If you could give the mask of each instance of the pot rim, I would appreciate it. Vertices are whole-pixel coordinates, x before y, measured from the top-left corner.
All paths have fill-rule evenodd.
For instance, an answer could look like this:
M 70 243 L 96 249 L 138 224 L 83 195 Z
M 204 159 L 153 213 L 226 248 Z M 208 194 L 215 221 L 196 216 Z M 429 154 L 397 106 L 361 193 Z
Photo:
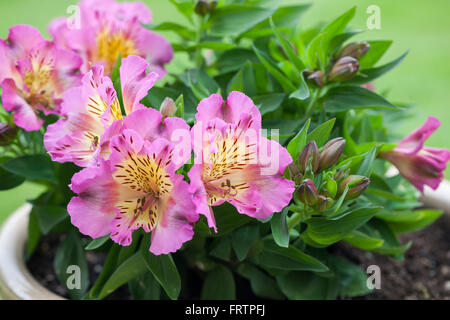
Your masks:
M 28 228 L 29 214 L 32 208 L 31 204 L 26 203 L 10 215 L 3 224 L 0 230 L 0 298 L 11 300 L 64 300 L 64 298 L 52 292 L 40 284 L 31 274 L 25 264 L 25 250 L 28 237 Z
M 8 219 L 4 222 L 0 230 L 0 298 L 11 300 L 65 300 L 65 298 L 52 292 L 40 284 L 31 274 L 26 266 L 24 257 L 28 234 L 28 228 L 29 216 L 32 206 L 28 203 L 26 203 L 10 215 Z M 450 181 L 444 180 L 437 190 L 426 188 L 420 200 L 425 206 L 443 210 L 445 218 L 450 220 Z

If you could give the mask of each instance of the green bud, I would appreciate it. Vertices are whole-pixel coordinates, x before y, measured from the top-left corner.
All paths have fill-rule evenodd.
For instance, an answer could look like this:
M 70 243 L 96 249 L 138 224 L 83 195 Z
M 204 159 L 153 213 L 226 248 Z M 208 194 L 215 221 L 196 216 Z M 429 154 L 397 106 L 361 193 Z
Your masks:
M 347 45 L 342 49 L 338 57 L 338 59 L 346 56 L 354 58 L 358 60 L 364 56 L 369 50 L 370 49 L 370 45 L 369 43 L 364 41 L 365 42 L 354 42 Z
M 164 119 L 165 118 L 174 116 L 177 110 L 177 108 L 174 101 L 171 98 L 167 97 L 166 97 L 160 107 L 160 111 Z
M 351 175 L 349 176 L 340 182 L 338 190 L 339 194 L 342 194 L 347 186 L 348 184 L 349 189 L 345 198 L 345 200 L 351 200 L 356 198 L 360 196 L 367 188 L 370 183 L 370 179 L 366 177 L 358 175 Z
M 195 6 L 195 11 L 198 15 L 202 16 L 206 16 L 208 14 L 212 13 L 215 9 L 217 5 L 217 1 L 199 0 L 198 0 Z
M 331 198 L 335 198 L 335 197 L 337 193 L 338 187 L 336 182 L 337 181 L 329 179 L 331 180 L 327 180 L 327 181 L 324 187 L 324 191 L 325 189 L 326 191 Z
M 309 206 L 313 206 L 317 203 L 318 197 L 318 195 L 317 190 L 313 181 L 309 179 L 305 179 L 299 188 L 297 194 L 301 202 L 305 203 Z
M 0 146 L 4 146 L 8 145 L 15 139 L 17 135 L 17 131 L 16 128 L 13 127 L 8 124 L 4 123 L 0 123 Z
M 327 169 L 333 166 L 339 159 L 342 155 L 344 151 L 345 145 L 345 139 L 341 138 L 336 138 L 329 141 L 324 147 L 320 154 L 319 163 L 319 172 Z
M 311 162 L 311 166 L 313 173 L 317 172 L 319 165 L 319 150 L 317 145 L 315 141 L 311 141 L 305 146 L 299 156 L 298 162 L 302 173 L 306 173 L 305 172 Z
M 359 63 L 355 58 L 346 56 L 346 57 L 341 58 L 336 62 L 328 76 L 328 80 L 334 82 L 341 82 L 349 80 L 355 76 L 359 69 Z
M 319 195 L 318 198 L 317 207 L 317 211 L 322 212 L 323 212 L 331 208 L 334 203 L 334 201 L 332 198 L 321 195 Z
M 290 175 L 291 180 L 293 180 L 297 186 L 299 184 L 303 181 L 303 176 L 299 169 L 295 163 L 291 163 L 288 167 Z

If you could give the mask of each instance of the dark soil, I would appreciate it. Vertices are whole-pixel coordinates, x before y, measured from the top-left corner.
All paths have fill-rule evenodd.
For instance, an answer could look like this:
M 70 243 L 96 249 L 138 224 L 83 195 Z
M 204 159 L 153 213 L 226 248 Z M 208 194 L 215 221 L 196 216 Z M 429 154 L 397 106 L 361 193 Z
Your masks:
M 408 234 L 400 237 L 402 243 L 412 240 L 413 244 L 405 254 L 405 259 L 401 261 L 385 256 L 361 250 L 346 244 L 340 244 L 334 248 L 335 253 L 346 258 L 350 261 L 361 266 L 364 270 L 370 265 L 379 265 L 381 272 L 381 289 L 375 290 L 373 294 L 357 298 L 369 300 L 397 299 L 406 300 L 450 299 L 450 223 L 442 218 L 429 227 L 417 232 Z M 42 238 L 34 254 L 27 262 L 27 266 L 37 281 L 50 290 L 58 294 L 68 298 L 67 290 L 59 283 L 53 268 L 53 259 L 58 245 L 63 239 L 64 235 L 50 235 Z M 99 275 L 106 257 L 105 253 L 95 253 L 88 251 L 87 258 L 89 265 L 91 283 L 95 282 Z M 106 299 L 122 300 L 131 298 L 128 287 L 124 285 Z M 247 295 L 240 294 L 237 298 L 242 298 Z M 245 289 L 238 286 L 239 292 Z
M 450 299 L 450 222 L 442 218 L 428 227 L 419 231 L 400 236 L 400 242 L 405 243 L 411 240 L 413 243 L 411 247 L 404 255 L 404 260 L 400 261 L 389 257 L 358 249 L 346 244 L 340 244 L 336 253 L 359 265 L 365 270 L 370 265 L 379 265 L 381 273 L 381 289 L 375 289 L 374 293 L 357 299 L 374 300 L 394 299 L 399 300 L 409 300 Z
M 39 283 L 51 291 L 66 298 L 70 298 L 67 289 L 59 281 L 53 267 L 53 263 L 57 248 L 64 239 L 64 234 L 53 234 L 42 237 L 33 255 L 27 262 L 27 266 L 31 273 Z M 90 273 L 90 278 L 91 284 L 95 282 L 102 270 L 102 267 L 106 259 L 106 254 L 101 252 L 95 253 L 91 251 L 86 251 L 86 257 Z M 127 286 L 122 286 L 104 300 L 125 300 L 131 297 Z

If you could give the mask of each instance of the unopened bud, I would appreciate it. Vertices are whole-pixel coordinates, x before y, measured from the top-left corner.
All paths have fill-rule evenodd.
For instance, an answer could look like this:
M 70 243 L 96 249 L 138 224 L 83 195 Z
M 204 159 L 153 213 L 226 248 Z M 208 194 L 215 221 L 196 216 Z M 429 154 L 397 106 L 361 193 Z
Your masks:
M 327 169 L 333 166 L 339 159 L 342 155 L 344 151 L 345 145 L 345 139 L 341 138 L 336 138 L 329 141 L 324 147 L 320 155 L 319 164 L 319 172 Z
M 338 181 L 343 179 L 347 177 L 349 174 L 348 170 L 339 170 L 335 173 L 334 178 L 334 180 Z
M 334 202 L 334 201 L 332 198 L 321 195 L 319 195 L 318 198 L 317 207 L 317 211 L 322 212 L 327 210 L 331 208 Z
M 293 180 L 297 186 L 299 184 L 303 181 L 303 176 L 298 167 L 295 163 L 291 163 L 288 167 L 290 175 L 291 180 Z
M 217 5 L 217 1 L 199 0 L 198 0 L 195 6 L 195 11 L 198 15 L 202 16 L 206 16 L 207 14 L 212 13 L 215 9 Z
M 342 82 L 350 79 L 355 76 L 359 69 L 359 63 L 355 58 L 346 56 L 347 57 L 340 58 L 333 67 L 331 71 L 328 76 L 328 80 L 334 82 Z
M 351 43 L 345 46 L 341 51 L 339 55 L 339 58 L 346 57 L 346 56 L 354 58 L 358 60 L 364 56 L 369 50 L 370 49 L 370 45 L 369 43 L 364 41 L 365 42 L 357 42 Z
M 308 206 L 312 206 L 316 204 L 318 199 L 318 195 L 316 187 L 313 181 L 309 179 L 305 179 L 301 185 L 298 190 L 298 196 L 301 202 L 302 202 L 308 205 Z
M 4 146 L 8 145 L 14 140 L 17 135 L 17 130 L 13 127 L 8 124 L 4 123 L 0 123 L 0 146 Z
M 177 108 L 174 101 L 171 98 L 167 97 L 163 102 L 160 107 L 160 111 L 163 117 L 165 118 L 174 116 L 177 110 Z
M 319 165 L 319 150 L 317 145 L 315 141 L 311 141 L 305 146 L 299 156 L 299 165 L 302 173 L 306 173 L 305 172 L 311 162 L 311 166 L 313 173 L 317 172 Z
M 360 196 L 367 188 L 370 183 L 370 179 L 366 177 L 358 175 L 350 175 L 341 182 L 338 189 L 339 194 L 342 194 L 348 185 L 349 189 L 345 197 L 345 200 L 351 200 L 356 198 Z
M 324 73 L 321 71 L 315 71 L 315 72 L 308 74 L 307 77 L 308 80 L 316 84 L 317 86 L 322 87 L 323 87 L 324 83 Z

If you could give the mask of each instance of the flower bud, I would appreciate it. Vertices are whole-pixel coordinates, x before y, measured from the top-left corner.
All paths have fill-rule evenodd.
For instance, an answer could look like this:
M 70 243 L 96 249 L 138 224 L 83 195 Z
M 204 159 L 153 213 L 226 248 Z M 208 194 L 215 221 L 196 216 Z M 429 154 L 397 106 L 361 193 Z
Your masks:
M 328 76 L 328 81 L 338 82 L 342 82 L 350 79 L 355 76 L 359 69 L 359 63 L 355 58 L 346 56 L 346 57 L 341 58 L 336 62 Z
M 321 195 L 319 195 L 318 198 L 317 207 L 317 211 L 322 212 L 323 212 L 331 208 L 334 202 L 334 201 L 332 198 Z
M 315 141 L 311 141 L 305 146 L 299 156 L 299 163 L 300 169 L 302 173 L 305 173 L 307 168 L 308 168 L 309 163 L 311 163 L 311 167 L 313 172 L 317 172 L 319 165 L 319 152 L 318 147 Z
M 337 181 L 341 180 L 345 178 L 349 175 L 349 170 L 338 170 L 335 174 L 334 176 L 334 180 Z
M 323 87 L 324 83 L 324 75 L 322 71 L 315 71 L 307 76 L 307 79 L 310 81 L 314 82 L 317 86 L 322 87 Z
M 295 163 L 291 163 L 288 167 L 290 175 L 291 180 L 293 180 L 297 185 L 300 184 L 303 180 L 303 176 L 299 169 Z
M 333 166 L 339 159 L 342 155 L 344 151 L 345 145 L 345 139 L 341 138 L 336 138 L 329 141 L 324 147 L 320 155 L 319 162 L 319 172 L 327 169 Z
M 369 43 L 364 41 L 365 42 L 354 42 L 347 45 L 342 49 L 338 57 L 340 57 L 338 59 L 346 56 L 354 58 L 358 60 L 364 56 L 369 50 L 370 49 L 370 45 Z
M 299 188 L 297 193 L 300 200 L 302 202 L 308 205 L 308 206 L 312 206 L 316 204 L 318 199 L 318 195 L 316 187 L 313 181 L 309 179 L 305 179 Z
M 198 0 L 195 6 L 195 11 L 198 15 L 202 16 L 206 16 L 207 14 L 212 13 L 215 9 L 217 5 L 217 1 L 199 0 Z
M 168 96 L 163 102 L 160 107 L 160 111 L 164 119 L 165 118 L 174 116 L 177 110 L 177 108 L 174 101 L 170 98 Z
M 5 123 L 0 123 L 0 146 L 4 146 L 8 145 L 14 140 L 17 135 L 17 130 L 13 127 Z
M 356 198 L 360 196 L 367 188 L 370 183 L 370 179 L 366 177 L 358 175 L 350 175 L 341 182 L 338 189 L 339 194 L 342 194 L 347 186 L 348 184 L 349 189 L 345 198 L 345 200 L 351 200 Z

